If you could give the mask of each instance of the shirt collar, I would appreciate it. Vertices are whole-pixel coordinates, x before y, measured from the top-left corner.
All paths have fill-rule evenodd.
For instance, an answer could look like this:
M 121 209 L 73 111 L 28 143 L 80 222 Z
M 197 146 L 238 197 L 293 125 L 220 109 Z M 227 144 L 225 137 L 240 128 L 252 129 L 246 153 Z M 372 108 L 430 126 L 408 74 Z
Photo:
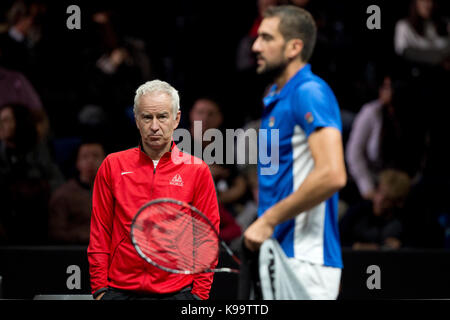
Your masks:
M 283 87 L 280 92 L 276 93 L 278 89 L 276 84 L 272 85 L 270 89 L 268 94 L 264 97 L 263 102 L 266 108 L 267 107 L 282 98 L 286 96 L 305 76 L 311 72 L 311 64 L 307 64 L 299 70 Z

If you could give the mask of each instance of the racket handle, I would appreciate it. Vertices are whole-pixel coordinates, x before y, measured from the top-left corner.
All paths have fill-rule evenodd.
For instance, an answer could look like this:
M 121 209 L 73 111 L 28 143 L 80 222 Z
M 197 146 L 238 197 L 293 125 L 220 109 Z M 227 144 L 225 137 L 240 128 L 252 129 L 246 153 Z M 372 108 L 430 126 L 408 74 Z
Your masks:
M 242 264 L 241 263 L 240 261 L 233 252 L 226 244 L 222 239 L 221 242 L 222 246 L 238 265 Z

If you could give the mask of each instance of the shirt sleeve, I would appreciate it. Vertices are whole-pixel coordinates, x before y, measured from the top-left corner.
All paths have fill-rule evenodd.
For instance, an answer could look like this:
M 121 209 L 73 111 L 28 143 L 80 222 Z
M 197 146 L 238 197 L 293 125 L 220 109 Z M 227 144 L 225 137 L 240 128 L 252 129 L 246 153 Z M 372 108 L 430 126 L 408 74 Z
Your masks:
M 368 161 L 366 155 L 366 149 L 369 138 L 372 131 L 374 122 L 377 120 L 371 108 L 363 107 L 360 112 L 355 118 L 347 145 L 346 152 L 346 158 L 349 171 L 357 185 L 360 193 L 362 195 L 366 194 L 374 190 L 375 186 L 369 168 Z
M 308 136 L 317 129 L 323 127 L 333 127 L 341 130 L 340 110 L 336 99 L 330 88 L 320 83 L 311 81 L 301 85 L 294 93 L 292 102 L 293 113 L 295 120 L 302 128 Z
M 408 44 L 407 45 L 408 39 L 408 26 L 406 22 L 402 20 L 401 20 L 396 23 L 395 27 L 394 36 L 394 49 L 397 55 L 402 55 Z
M 205 163 L 200 170 L 197 179 L 195 194 L 193 204 L 193 206 L 200 210 L 210 220 L 217 232 L 219 232 L 220 219 L 217 196 L 212 176 L 208 167 Z M 214 273 L 201 273 L 194 275 L 193 288 L 191 292 L 195 295 L 204 300 L 209 298 L 209 294 L 213 279 Z M 212 267 L 216 267 L 219 258 L 217 258 Z
M 107 287 L 108 282 L 107 277 L 110 251 L 109 251 L 111 239 L 113 216 L 113 196 L 110 179 L 110 166 L 107 157 L 104 161 L 99 169 L 94 183 L 92 213 L 90 231 L 90 239 L 88 249 L 88 256 L 91 287 L 93 294 L 100 289 Z

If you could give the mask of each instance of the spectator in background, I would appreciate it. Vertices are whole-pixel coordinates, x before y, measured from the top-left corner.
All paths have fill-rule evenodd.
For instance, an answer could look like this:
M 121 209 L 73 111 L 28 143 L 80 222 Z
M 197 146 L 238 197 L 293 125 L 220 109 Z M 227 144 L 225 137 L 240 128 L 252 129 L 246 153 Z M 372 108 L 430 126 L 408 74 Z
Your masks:
M 233 164 L 227 164 L 211 162 L 212 159 L 204 159 L 203 152 L 211 142 L 204 138 L 205 131 L 212 129 L 221 130 L 223 122 L 223 115 L 219 105 L 216 101 L 211 98 L 198 98 L 194 103 L 189 115 L 190 123 L 191 145 L 191 150 L 185 150 L 204 160 L 209 166 L 215 184 L 219 205 L 219 211 L 221 219 L 220 228 L 220 234 L 227 243 L 230 243 L 241 235 L 242 230 L 240 225 L 235 220 L 236 213 L 235 208 L 235 204 L 245 196 L 246 190 L 246 183 L 244 178 L 239 173 Z M 222 145 L 223 149 L 215 151 L 222 152 L 224 163 L 226 159 L 226 146 Z M 217 144 L 217 147 L 222 147 Z
M 28 107 L 32 110 L 42 110 L 43 106 L 40 98 L 38 94 L 32 85 L 28 80 L 22 73 L 0 67 L 0 105 L 4 105 L 10 103 L 15 103 L 24 105 Z M 0 54 L 1 57 L 1 51 Z
M 203 97 L 196 100 L 193 105 L 190 111 L 189 117 L 190 121 L 190 132 L 195 144 L 201 144 L 202 148 L 206 147 L 210 141 L 204 141 L 203 136 L 205 132 L 210 129 L 216 129 L 220 130 L 222 126 L 223 122 L 223 115 L 221 110 L 218 104 L 213 98 Z M 198 121 L 201 126 L 201 130 L 195 130 L 194 122 Z M 201 158 L 203 155 L 195 155 Z
M 115 113 L 117 117 L 122 118 L 127 107 L 133 107 L 128 103 L 133 99 L 134 89 L 138 84 L 150 79 L 152 75 L 152 71 L 149 58 L 146 51 L 145 43 L 141 40 L 123 34 L 119 24 L 118 17 L 113 10 L 99 9 L 94 11 L 90 18 L 91 38 L 91 42 L 84 52 L 84 57 L 87 62 L 85 72 L 86 80 L 88 78 L 86 102 L 108 107 L 107 113 Z
M 248 226 L 252 224 L 256 220 L 257 216 L 258 196 L 258 184 L 257 169 L 257 165 L 248 165 L 243 172 L 243 174 L 247 182 L 248 187 L 250 191 L 251 195 L 243 207 L 238 213 L 236 217 L 236 221 L 240 226 L 242 230 L 246 230 Z
M 77 151 L 76 164 L 78 175 L 68 181 L 56 190 L 52 195 L 49 206 L 49 230 L 50 240 L 54 242 L 66 244 L 80 244 L 87 245 L 89 241 L 89 230 L 92 206 L 92 189 L 97 171 L 106 155 L 103 145 L 97 142 L 84 141 L 79 147 Z
M 46 10 L 45 5 L 39 1 L 33 1 L 15 0 L 7 13 L 7 21 L 8 25 L 7 32 L 0 35 L 0 65 L 10 69 L 22 72 L 33 84 L 36 80 L 35 67 L 37 63 L 36 58 L 36 48 L 41 39 L 41 19 Z
M 127 148 L 135 144 L 137 137 L 134 128 L 135 124 L 132 103 L 135 89 L 140 84 L 153 78 L 153 73 L 145 42 L 140 39 L 129 36 L 124 31 L 120 23 L 119 16 L 116 11 L 101 7 L 96 10 L 90 16 L 89 27 L 91 31 L 89 33 L 90 41 L 83 53 L 83 58 L 86 62 L 83 71 L 83 78 L 87 80 L 84 85 L 82 100 L 82 105 L 95 105 L 101 108 L 98 111 L 108 115 L 108 135 L 113 136 L 116 143 L 115 149 Z M 119 132 L 113 129 L 119 126 L 124 129 Z
M 263 14 L 266 9 L 271 6 L 277 5 L 278 0 L 257 0 L 257 7 L 258 13 L 256 18 L 255 18 L 251 27 L 247 34 L 240 40 L 237 51 L 237 58 L 236 65 L 238 70 L 244 70 L 254 68 L 256 67 L 256 60 L 254 55 L 251 49 L 253 43 L 257 37 L 257 31 L 262 20 Z
M 372 200 L 366 200 L 351 207 L 340 221 L 340 229 L 341 239 L 343 246 L 350 246 L 354 249 L 360 249 L 364 250 L 385 248 L 383 249 L 398 249 L 402 246 L 403 234 L 402 210 L 411 186 L 411 180 L 407 174 L 397 170 L 387 169 L 380 173 L 379 183 L 373 195 Z
M 388 168 L 395 168 L 407 172 L 415 182 L 419 179 L 423 171 L 424 160 L 426 156 L 426 140 L 428 128 L 427 114 L 423 112 L 423 105 L 430 102 L 421 90 L 419 83 L 405 83 L 396 81 L 393 85 L 391 77 L 385 77 L 379 91 L 378 99 L 364 106 L 355 119 L 347 146 L 346 157 L 350 173 L 356 183 L 361 196 L 366 199 L 372 199 L 377 182 L 376 178 L 381 170 Z
M 236 145 L 237 154 L 236 164 L 241 176 L 246 180 L 248 197 L 237 212 L 236 220 L 243 230 L 247 229 L 248 226 L 256 220 L 257 216 L 258 194 L 257 160 L 258 158 L 258 140 L 259 130 L 261 123 L 261 119 L 257 119 L 246 123 L 242 129 L 243 131 L 239 133 Z M 243 156 L 245 160 L 243 164 L 240 156 Z
M 448 22 L 436 18 L 435 1 L 431 0 L 412 0 L 410 4 L 410 11 L 408 17 L 397 22 L 395 29 L 394 43 L 395 51 L 398 55 L 403 57 L 408 61 L 421 64 L 432 65 L 440 65 L 450 71 L 450 26 Z
M 372 199 L 375 192 L 376 178 L 382 167 L 382 161 L 380 151 L 380 141 L 383 124 L 383 114 L 386 112 L 394 114 L 392 103 L 392 82 L 390 76 L 385 76 L 379 88 L 378 98 L 362 106 L 360 111 L 354 120 L 353 125 L 346 148 L 346 158 L 349 171 L 358 188 L 360 195 L 365 199 Z
M 194 104 L 190 112 L 190 132 L 193 139 L 193 152 L 202 150 L 202 154 L 194 156 L 200 157 L 209 164 L 212 175 L 215 182 L 218 195 L 219 203 L 226 206 L 231 205 L 245 196 L 246 190 L 246 183 L 244 178 L 239 173 L 235 165 L 231 164 L 209 163 L 207 159 L 203 159 L 203 151 L 211 142 L 203 138 L 204 133 L 210 129 L 215 129 L 220 130 L 223 122 L 223 114 L 217 102 L 209 98 L 199 98 Z M 226 162 L 226 147 L 224 144 L 222 152 L 224 163 Z M 201 130 L 194 129 L 201 124 Z M 225 143 L 225 139 L 222 141 Z
M 240 226 L 236 221 L 233 215 L 228 211 L 224 205 L 219 203 L 220 225 L 219 227 L 220 231 L 220 236 L 227 244 L 231 244 L 236 239 L 241 236 L 242 230 Z
M 27 107 L 20 105 L 7 105 L 0 108 L 0 200 L 2 204 L 1 221 L 6 231 L 6 242 L 10 244 L 41 244 L 47 240 L 48 202 L 51 192 L 63 183 L 64 179 L 59 169 L 53 162 L 47 149 L 43 144 L 38 142 L 38 135 L 36 125 L 31 113 Z
M 40 97 L 31 84 L 24 75 L 18 72 L 0 67 L 0 106 L 11 104 L 18 104 L 27 106 L 31 111 L 36 121 L 39 141 L 42 141 L 46 139 L 49 133 L 49 122 L 46 110 L 43 107 Z M 1 51 L 0 56 L 1 58 Z

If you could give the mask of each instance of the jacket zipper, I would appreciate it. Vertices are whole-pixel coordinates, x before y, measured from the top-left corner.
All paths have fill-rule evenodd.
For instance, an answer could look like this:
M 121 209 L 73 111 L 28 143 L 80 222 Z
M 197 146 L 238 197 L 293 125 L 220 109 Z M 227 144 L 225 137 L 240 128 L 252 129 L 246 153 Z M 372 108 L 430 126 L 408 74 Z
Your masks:
M 152 199 L 154 187 L 154 183 L 156 172 L 156 167 L 154 167 L 152 178 L 150 193 L 150 201 L 154 199 Z
M 149 274 L 148 276 L 149 265 L 146 262 L 144 265 L 144 270 L 147 272 L 144 272 L 144 279 L 142 284 L 141 282 L 141 286 L 144 288 L 145 288 L 148 281 Z M 150 201 L 152 201 L 153 192 L 154 188 L 154 183 L 156 171 L 156 167 L 154 167 L 153 172 L 151 184 L 150 193 Z

